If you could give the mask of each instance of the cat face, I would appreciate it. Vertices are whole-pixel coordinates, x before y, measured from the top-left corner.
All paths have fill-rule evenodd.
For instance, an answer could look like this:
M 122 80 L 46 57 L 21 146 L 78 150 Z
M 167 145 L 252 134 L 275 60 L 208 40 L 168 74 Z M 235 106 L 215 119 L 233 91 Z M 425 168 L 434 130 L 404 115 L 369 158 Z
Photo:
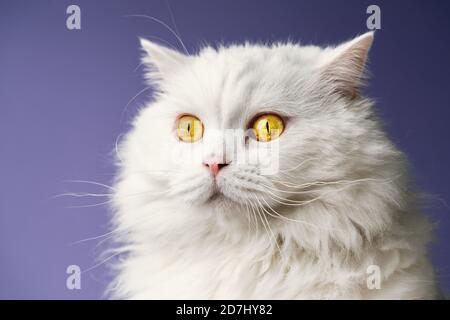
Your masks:
M 205 48 L 196 56 L 186 55 L 141 39 L 144 52 L 143 61 L 147 68 L 146 78 L 157 89 L 156 102 L 142 110 L 135 123 L 126 145 L 126 171 L 140 173 L 142 182 L 153 190 L 165 190 L 163 197 L 180 205 L 210 205 L 214 207 L 245 206 L 280 207 L 311 199 L 322 181 L 343 179 L 356 170 L 364 170 L 364 165 L 348 161 L 362 152 L 361 137 L 371 130 L 361 123 L 368 113 L 362 104 L 358 94 L 366 57 L 374 36 L 369 33 L 335 48 L 303 47 L 292 44 L 266 46 L 249 44 L 216 49 Z

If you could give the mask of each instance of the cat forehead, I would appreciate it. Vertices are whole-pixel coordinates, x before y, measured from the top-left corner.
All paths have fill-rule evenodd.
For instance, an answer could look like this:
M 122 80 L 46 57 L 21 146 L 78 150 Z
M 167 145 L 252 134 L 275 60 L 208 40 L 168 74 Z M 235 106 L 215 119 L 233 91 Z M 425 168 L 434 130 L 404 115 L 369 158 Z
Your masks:
M 293 44 L 277 44 L 272 46 L 252 45 L 238 45 L 214 49 L 210 47 L 204 48 L 178 76 L 178 94 L 182 95 L 183 107 L 190 109 L 186 112 L 204 115 L 209 118 L 214 118 L 223 123 L 228 123 L 246 119 L 258 113 L 267 112 L 289 113 L 289 110 L 278 103 L 280 99 L 284 99 L 289 87 L 288 83 L 294 83 L 312 69 L 321 50 L 320 48 L 311 46 L 303 47 Z
M 200 61 L 204 63 L 228 63 L 235 64 L 239 61 L 243 63 L 287 63 L 306 64 L 314 62 L 323 49 L 316 46 L 303 46 L 293 43 L 277 43 L 270 45 L 254 44 L 246 43 L 227 46 L 220 46 L 216 49 L 209 46 L 202 49 L 196 57 Z

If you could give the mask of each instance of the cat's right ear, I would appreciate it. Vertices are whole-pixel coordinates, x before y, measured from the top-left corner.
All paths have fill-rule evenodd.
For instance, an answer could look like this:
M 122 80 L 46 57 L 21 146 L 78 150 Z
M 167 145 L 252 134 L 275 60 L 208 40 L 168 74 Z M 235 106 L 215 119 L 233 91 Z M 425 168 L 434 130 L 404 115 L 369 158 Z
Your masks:
M 189 57 L 177 51 L 153 42 L 143 38 L 139 38 L 143 54 L 141 58 L 142 63 L 146 68 L 146 77 L 150 82 L 155 83 L 161 82 L 169 77 L 186 64 Z

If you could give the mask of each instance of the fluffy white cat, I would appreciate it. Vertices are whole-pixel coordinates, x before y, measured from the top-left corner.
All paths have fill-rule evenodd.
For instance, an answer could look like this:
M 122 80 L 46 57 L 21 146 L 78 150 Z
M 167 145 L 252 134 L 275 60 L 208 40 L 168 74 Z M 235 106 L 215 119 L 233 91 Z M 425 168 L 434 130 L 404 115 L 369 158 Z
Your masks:
M 364 78 L 366 59 L 375 35 L 368 33 L 335 47 L 302 46 L 294 43 L 229 45 L 217 48 L 205 47 L 196 55 L 187 55 L 142 39 L 143 57 L 148 81 L 156 90 L 155 99 L 140 111 L 134 121 L 132 129 L 121 142 L 117 151 L 119 171 L 114 187 L 113 197 L 117 247 L 112 251 L 121 255 L 114 264 L 115 278 L 108 291 L 110 297 L 133 299 L 427 299 L 435 297 L 436 287 L 432 268 L 427 258 L 426 244 L 430 236 L 430 225 L 420 211 L 419 197 L 410 178 L 406 158 L 389 140 L 373 110 L 373 102 L 361 95 L 360 90 Z M 248 155 L 276 144 L 277 148 L 254 161 L 238 161 L 227 154 L 230 146 L 224 135 L 216 134 L 230 129 L 254 132 L 236 142 L 241 153 Z M 268 164 L 276 163 L 278 169 L 269 173 L 262 169 Z

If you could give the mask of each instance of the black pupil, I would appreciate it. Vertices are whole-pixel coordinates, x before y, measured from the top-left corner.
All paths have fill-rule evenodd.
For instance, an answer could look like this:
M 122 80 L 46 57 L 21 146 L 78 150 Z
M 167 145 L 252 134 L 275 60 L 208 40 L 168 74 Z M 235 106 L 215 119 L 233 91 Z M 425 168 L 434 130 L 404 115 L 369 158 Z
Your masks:
M 187 128 L 188 132 L 190 132 L 190 124 L 189 122 Z
M 267 120 L 266 125 L 266 129 L 268 133 L 270 133 L 269 124 Z

